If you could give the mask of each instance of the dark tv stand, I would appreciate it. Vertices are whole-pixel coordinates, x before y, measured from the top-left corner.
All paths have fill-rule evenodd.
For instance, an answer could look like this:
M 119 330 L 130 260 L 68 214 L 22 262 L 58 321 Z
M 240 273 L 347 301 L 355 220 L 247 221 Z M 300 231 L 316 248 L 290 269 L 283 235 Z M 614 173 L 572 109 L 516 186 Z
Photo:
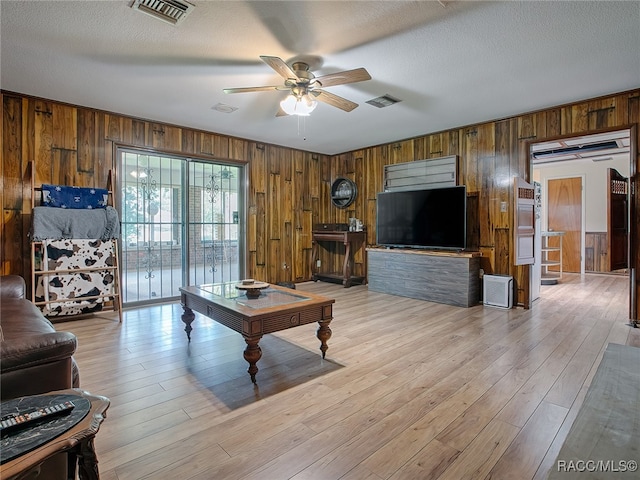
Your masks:
M 480 300 L 480 286 L 479 273 L 481 252 L 441 250 L 367 248 L 368 266 L 367 274 L 369 290 L 374 291 L 463 307 L 470 307 L 478 304 Z

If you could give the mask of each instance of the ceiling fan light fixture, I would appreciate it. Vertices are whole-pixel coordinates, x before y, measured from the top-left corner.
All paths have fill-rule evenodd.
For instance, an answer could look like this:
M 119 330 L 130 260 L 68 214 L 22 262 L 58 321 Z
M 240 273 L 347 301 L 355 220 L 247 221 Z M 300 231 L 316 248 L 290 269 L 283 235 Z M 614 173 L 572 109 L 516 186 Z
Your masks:
M 292 93 L 279 103 L 283 111 L 288 115 L 309 116 L 311 112 L 317 107 L 317 101 L 311 97 L 308 93 L 298 96 Z

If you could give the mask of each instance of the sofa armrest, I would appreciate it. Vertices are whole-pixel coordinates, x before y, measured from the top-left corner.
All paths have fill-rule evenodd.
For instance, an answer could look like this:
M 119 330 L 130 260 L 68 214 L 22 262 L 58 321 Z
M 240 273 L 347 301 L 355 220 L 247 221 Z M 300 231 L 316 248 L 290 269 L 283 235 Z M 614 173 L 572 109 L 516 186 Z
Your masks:
M 19 339 L 14 339 L 0 342 L 1 358 L 2 358 L 1 367 L 2 374 L 66 359 L 71 358 L 77 347 L 77 340 L 74 334 L 70 332 L 53 332 L 41 334 L 25 336 Z
M 17 275 L 7 275 L 3 276 L 0 276 L 0 299 L 24 299 L 25 297 L 26 287 L 24 279 Z

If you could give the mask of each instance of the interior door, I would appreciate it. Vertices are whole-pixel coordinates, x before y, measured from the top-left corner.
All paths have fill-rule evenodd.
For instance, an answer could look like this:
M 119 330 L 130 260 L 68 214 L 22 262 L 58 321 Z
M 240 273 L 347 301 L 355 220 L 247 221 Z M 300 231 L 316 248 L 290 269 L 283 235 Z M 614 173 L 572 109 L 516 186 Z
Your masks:
M 562 239 L 562 264 L 564 272 L 581 273 L 582 225 L 582 177 L 573 177 L 572 178 L 552 179 L 548 180 L 547 189 L 547 222 L 549 231 L 562 231 L 566 233 Z M 550 246 L 558 246 L 560 239 L 552 237 L 549 241 Z M 550 266 L 549 270 L 554 269 Z
M 624 177 L 616 169 L 608 168 L 607 213 L 608 242 L 609 262 L 609 271 L 628 268 L 629 264 L 628 259 L 628 188 L 628 178 Z

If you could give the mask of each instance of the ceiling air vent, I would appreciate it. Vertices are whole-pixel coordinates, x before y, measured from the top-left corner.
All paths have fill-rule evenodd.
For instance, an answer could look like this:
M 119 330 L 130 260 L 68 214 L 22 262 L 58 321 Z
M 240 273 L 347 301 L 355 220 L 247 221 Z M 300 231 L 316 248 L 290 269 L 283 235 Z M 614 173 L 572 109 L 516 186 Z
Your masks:
M 382 108 L 390 106 L 401 101 L 398 99 L 386 93 L 385 95 L 366 101 L 366 103 L 374 106 L 380 108 Z
M 130 7 L 164 21 L 173 25 L 177 25 L 183 21 L 190 12 L 194 9 L 194 5 L 185 1 L 175 0 L 135 0 Z

